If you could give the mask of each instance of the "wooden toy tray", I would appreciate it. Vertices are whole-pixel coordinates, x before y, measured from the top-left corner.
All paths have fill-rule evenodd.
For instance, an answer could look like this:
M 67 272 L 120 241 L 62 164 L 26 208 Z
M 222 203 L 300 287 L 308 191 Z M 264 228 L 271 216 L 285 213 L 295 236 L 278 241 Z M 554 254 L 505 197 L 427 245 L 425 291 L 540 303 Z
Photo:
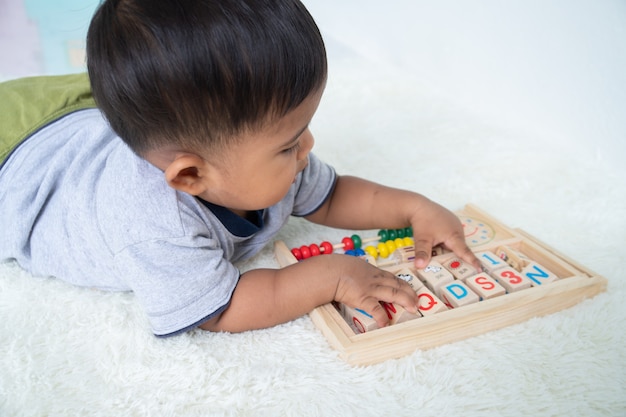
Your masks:
M 453 342 L 525 321 L 533 317 L 550 314 L 575 305 L 584 299 L 592 297 L 606 289 L 606 279 L 571 260 L 519 229 L 511 229 L 472 205 L 467 205 L 464 209 L 456 213 L 464 225 L 466 241 L 472 250 L 477 253 L 507 245 L 548 269 L 560 279 L 553 282 L 514 292 L 468 305 L 362 333 L 356 333 L 332 303 L 320 306 L 310 313 L 310 317 L 343 359 L 354 365 L 367 365 L 406 355 L 418 349 L 426 349 Z M 282 267 L 298 262 L 283 242 L 277 241 L 275 245 L 276 258 Z M 406 267 L 413 268 L 411 263 L 382 268 L 394 272 Z M 454 255 L 447 253 L 433 257 L 433 260 L 443 262 Z

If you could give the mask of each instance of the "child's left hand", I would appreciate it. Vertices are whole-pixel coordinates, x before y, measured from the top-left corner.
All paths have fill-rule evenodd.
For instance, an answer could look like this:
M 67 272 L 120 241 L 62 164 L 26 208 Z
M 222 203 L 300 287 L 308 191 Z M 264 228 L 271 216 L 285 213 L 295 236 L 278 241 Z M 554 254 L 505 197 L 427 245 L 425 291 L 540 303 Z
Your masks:
M 482 270 L 480 263 L 466 244 L 463 228 L 461 222 L 453 213 L 436 203 L 429 201 L 429 204 L 423 204 L 420 210 L 411 219 L 411 223 L 413 230 L 413 238 L 415 242 L 415 266 L 418 268 L 425 268 L 430 261 L 433 247 L 437 245 L 442 245 L 452 251 L 464 261 L 472 265 L 478 271 Z

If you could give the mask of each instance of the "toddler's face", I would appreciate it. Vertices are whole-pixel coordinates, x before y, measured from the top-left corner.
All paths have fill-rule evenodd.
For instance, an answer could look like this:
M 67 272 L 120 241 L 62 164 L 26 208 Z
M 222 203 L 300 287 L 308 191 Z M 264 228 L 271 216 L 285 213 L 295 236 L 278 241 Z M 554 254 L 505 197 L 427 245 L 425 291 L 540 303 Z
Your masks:
M 241 215 L 248 211 L 267 208 L 277 203 L 285 196 L 296 177 L 308 164 L 308 155 L 315 142 L 308 126 L 319 104 L 323 91 L 321 89 L 311 95 L 296 108 L 283 117 L 255 132 L 246 134 L 245 137 L 226 151 L 224 157 L 220 162 L 220 180 L 199 196 L 205 200 L 228 208 Z

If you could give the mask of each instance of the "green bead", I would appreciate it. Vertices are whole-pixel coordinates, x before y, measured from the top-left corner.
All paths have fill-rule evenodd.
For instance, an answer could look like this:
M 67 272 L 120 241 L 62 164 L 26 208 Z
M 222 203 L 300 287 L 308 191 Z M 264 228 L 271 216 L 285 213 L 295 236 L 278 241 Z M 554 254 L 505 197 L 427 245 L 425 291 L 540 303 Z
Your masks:
M 398 229 L 396 230 L 397 236 L 397 238 L 403 239 L 405 236 L 405 229 Z
M 405 236 L 408 237 L 413 237 L 413 231 L 411 227 L 408 227 L 404 229 L 405 231 Z
M 362 245 L 362 241 L 359 235 L 353 234 L 351 237 L 354 243 L 354 248 L 356 249 L 360 249 Z
M 388 240 L 388 235 L 386 230 L 385 229 L 381 229 L 378 233 L 379 238 L 380 236 L 380 241 L 383 242 L 387 240 Z
M 388 240 L 392 240 L 392 241 L 396 239 L 397 235 L 396 230 L 390 229 L 388 231 Z

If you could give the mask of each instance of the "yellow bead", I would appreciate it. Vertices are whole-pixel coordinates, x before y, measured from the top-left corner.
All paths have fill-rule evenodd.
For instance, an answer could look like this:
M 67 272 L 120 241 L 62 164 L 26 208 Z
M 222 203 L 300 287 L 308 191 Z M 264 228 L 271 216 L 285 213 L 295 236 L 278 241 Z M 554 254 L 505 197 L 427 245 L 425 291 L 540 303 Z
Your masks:
M 389 240 L 386 242 L 385 243 L 389 251 L 389 253 L 393 253 L 396 249 L 397 248 L 395 243 L 393 240 Z
M 394 244 L 395 242 L 397 248 L 401 248 L 405 246 L 406 246 L 403 238 L 397 238 L 394 240 Z
M 378 252 L 376 248 L 372 246 L 368 246 L 364 248 L 365 252 L 366 252 L 375 259 L 377 258 L 378 254 Z
M 405 244 L 405 246 L 412 246 L 414 245 L 414 241 L 413 238 L 409 237 L 405 237 L 403 240 Z
M 378 251 L 379 255 L 383 258 L 387 258 L 389 255 L 389 251 L 387 245 L 384 243 L 379 243 L 377 246 Z

